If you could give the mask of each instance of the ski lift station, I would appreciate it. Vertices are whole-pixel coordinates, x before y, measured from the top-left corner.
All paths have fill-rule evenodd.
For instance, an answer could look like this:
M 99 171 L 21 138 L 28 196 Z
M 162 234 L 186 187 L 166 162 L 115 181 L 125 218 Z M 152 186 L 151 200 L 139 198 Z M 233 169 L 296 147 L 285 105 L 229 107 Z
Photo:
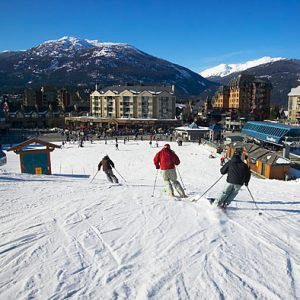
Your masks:
M 55 148 L 59 148 L 61 147 L 51 143 L 49 143 L 36 138 L 33 138 L 28 140 L 10 148 L 6 151 L 14 151 L 15 153 L 20 155 L 20 164 L 22 173 L 51 175 L 51 165 L 50 154 Z
M 280 146 L 284 146 L 284 142 L 289 142 L 300 145 L 300 126 L 294 126 L 277 123 L 270 122 L 248 121 L 242 129 L 242 133 L 246 135 L 254 138 L 261 141 L 273 144 Z

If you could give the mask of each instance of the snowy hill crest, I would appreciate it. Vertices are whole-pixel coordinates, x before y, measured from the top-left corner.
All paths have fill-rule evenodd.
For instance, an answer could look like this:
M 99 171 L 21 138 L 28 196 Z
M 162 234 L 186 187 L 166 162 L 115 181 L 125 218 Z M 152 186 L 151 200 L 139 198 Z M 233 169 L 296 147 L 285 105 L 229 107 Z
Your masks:
M 94 48 L 96 52 L 98 48 L 99 49 L 105 48 L 106 49 L 105 53 L 111 56 L 108 52 L 113 52 L 115 48 L 129 48 L 133 50 L 137 50 L 137 49 L 127 44 L 123 43 L 117 43 L 101 42 L 97 40 L 82 39 L 80 38 L 68 36 L 65 36 L 61 38 L 56 40 L 50 40 L 43 43 L 37 46 L 32 48 L 34 54 L 42 56 L 45 55 L 56 56 L 60 56 L 62 52 L 70 55 L 74 55 L 77 51 L 82 51 Z
M 215 76 L 224 77 L 232 73 L 244 71 L 250 68 L 261 65 L 276 62 L 274 61 L 285 60 L 285 58 L 277 57 L 279 58 L 272 58 L 268 56 L 266 56 L 261 58 L 243 63 L 237 64 L 221 64 L 211 68 L 205 70 L 199 73 L 199 74 L 205 78 L 213 77 Z

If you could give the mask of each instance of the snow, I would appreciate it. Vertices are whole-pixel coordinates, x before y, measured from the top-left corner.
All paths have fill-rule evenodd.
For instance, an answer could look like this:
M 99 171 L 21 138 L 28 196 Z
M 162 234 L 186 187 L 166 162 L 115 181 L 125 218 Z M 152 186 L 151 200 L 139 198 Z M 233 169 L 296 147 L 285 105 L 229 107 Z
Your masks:
M 269 63 L 272 63 L 279 60 L 285 60 L 285 58 L 277 57 L 279 58 L 272 58 L 268 56 L 265 56 L 265 57 L 239 64 L 221 64 L 211 68 L 205 70 L 199 73 L 202 76 L 206 78 L 214 76 L 217 76 L 224 77 L 232 73 L 243 71 L 256 66 Z
M 180 127 L 176 127 L 175 130 L 186 131 L 209 131 L 209 127 L 197 126 L 197 127 L 181 126 Z
M 300 96 L 300 86 L 295 87 L 297 88 L 292 88 L 289 94 L 287 95 L 290 96 Z
M 67 56 L 72 57 L 79 51 L 84 56 L 89 55 L 81 50 L 85 50 L 93 48 L 93 52 L 92 57 L 104 57 L 102 56 L 111 57 L 116 57 L 116 50 L 129 49 L 136 51 L 138 50 L 136 48 L 124 43 L 100 42 L 96 40 L 83 39 L 69 36 L 65 36 L 59 39 L 47 41 L 31 49 L 35 55 L 42 56 L 48 55 L 55 58 Z M 54 70 L 59 68 L 54 65 Z
M 38 46 L 39 47 L 45 47 L 50 46 L 48 47 L 53 47 L 53 45 L 58 45 L 62 46 L 67 49 L 67 48 L 79 50 L 78 49 L 84 48 L 99 47 L 97 48 L 107 47 L 122 46 L 131 48 L 128 44 L 124 43 L 101 42 L 97 40 L 82 39 L 80 38 L 68 36 L 65 36 L 61 38 L 56 40 L 50 40 L 43 43 Z
M 62 45 L 66 48 L 67 48 L 71 47 L 76 49 L 94 47 L 92 46 L 97 46 L 102 43 L 98 42 L 100 41 L 94 40 L 82 39 L 75 37 L 67 36 L 65 36 L 56 40 L 50 40 L 43 43 L 39 46 L 45 46 L 49 45 L 58 44 Z
M 290 160 L 282 157 L 281 157 L 277 159 L 276 162 L 278 164 L 290 164 Z
M 300 211 L 299 190 L 300 180 L 286 182 L 252 177 L 249 187 L 262 215 L 259 214 L 247 190 L 244 186 L 226 213 L 213 209 L 203 197 L 196 203 L 167 198 L 162 180 L 158 173 L 154 197 L 151 197 L 157 172 L 153 164 L 153 157 L 160 148 L 150 148 L 148 141 L 131 141 L 125 144 L 119 143 L 119 151 L 115 150 L 114 140 L 106 145 L 102 142 L 86 143 L 82 149 L 72 144 L 51 153 L 53 176 L 20 174 L 19 157 L 15 153 L 7 152 L 7 163 L 0 174 L 0 193 L 1 201 L 0 224 L 0 299 L 230 299 L 300 299 Z M 183 143 L 182 148 L 173 142 L 168 142 L 181 159 L 181 163 L 177 170 L 190 197 L 197 199 L 219 178 L 220 159 L 207 159 L 212 150 L 206 145 Z M 109 184 L 102 171 L 90 182 L 97 169 L 98 161 L 108 153 L 116 166 L 115 173 L 122 185 Z M 221 191 L 225 181 L 225 176 L 206 194 L 214 197 Z M 166 142 L 160 141 L 160 147 Z

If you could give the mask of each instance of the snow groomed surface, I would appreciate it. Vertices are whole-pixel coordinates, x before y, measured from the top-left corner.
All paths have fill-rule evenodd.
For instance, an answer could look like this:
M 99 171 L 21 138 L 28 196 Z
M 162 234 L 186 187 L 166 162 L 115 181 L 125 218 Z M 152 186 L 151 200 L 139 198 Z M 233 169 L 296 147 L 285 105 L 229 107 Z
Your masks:
M 189 202 L 176 199 L 170 200 L 164 191 L 162 179 L 158 176 L 154 197 L 151 197 L 156 171 L 152 161 L 155 154 L 161 148 L 150 148 L 148 142 L 130 141 L 126 145 L 120 144 L 117 152 L 113 142 L 106 145 L 102 142 L 91 144 L 86 143 L 84 148 L 67 144 L 65 148 L 51 153 L 53 176 L 38 176 L 19 173 L 19 157 L 13 153 L 7 153 L 7 163 L 0 174 L 0 197 L 1 201 L 0 224 L 0 299 L 224 299 L 300 299 L 300 180 L 285 182 L 252 178 L 249 187 L 262 213 L 259 215 L 246 188 L 242 188 L 235 201 L 227 210 L 226 214 L 211 207 L 208 201 Z M 181 147 L 170 143 L 182 162 L 178 168 L 190 199 L 199 197 L 219 176 L 219 159 L 208 159 L 211 149 L 199 144 L 185 144 Z M 126 183 L 117 175 L 122 185 L 114 185 L 107 182 L 103 172 L 99 172 L 91 184 L 91 179 L 96 172 L 98 162 L 105 154 L 109 154 L 120 174 L 125 178 Z M 226 176 L 205 196 L 214 196 L 221 192 Z

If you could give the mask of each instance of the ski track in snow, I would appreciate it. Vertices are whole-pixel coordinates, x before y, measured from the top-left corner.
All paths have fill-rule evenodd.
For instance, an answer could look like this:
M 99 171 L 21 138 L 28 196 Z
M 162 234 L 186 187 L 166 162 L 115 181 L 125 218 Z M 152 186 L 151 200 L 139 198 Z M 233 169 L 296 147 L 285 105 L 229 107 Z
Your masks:
M 0 299 L 223 299 L 300 299 L 300 222 L 299 181 L 285 182 L 252 178 L 249 185 L 262 215 L 258 214 L 246 188 L 242 188 L 236 199 L 225 213 L 211 207 L 208 201 L 198 198 L 219 176 L 219 159 L 209 160 L 210 148 L 186 143 L 182 148 L 170 143 L 181 159 L 180 173 L 191 199 L 181 201 L 177 198 L 171 199 L 165 194 L 162 180 L 158 174 L 154 197 L 151 198 L 156 171 L 152 162 L 154 155 L 160 148 L 150 148 L 146 141 L 120 144 L 120 151 L 115 151 L 113 142 L 106 145 L 101 143 L 87 144 L 81 149 L 71 145 L 64 149 L 54 151 L 52 155 L 52 168 L 54 173 L 60 170 L 67 174 L 92 174 L 88 179 L 69 176 L 38 176 L 19 173 L 18 156 L 8 152 L 8 163 L 5 173 L 1 173 L 0 186 L 1 209 L 0 216 Z M 126 178 L 126 182 L 114 171 L 122 184 L 109 184 L 102 171 L 90 182 L 99 160 L 106 153 L 110 154 L 119 172 Z M 216 195 L 223 189 L 224 178 L 205 196 Z M 189 202 L 192 198 L 200 199 L 197 203 Z

